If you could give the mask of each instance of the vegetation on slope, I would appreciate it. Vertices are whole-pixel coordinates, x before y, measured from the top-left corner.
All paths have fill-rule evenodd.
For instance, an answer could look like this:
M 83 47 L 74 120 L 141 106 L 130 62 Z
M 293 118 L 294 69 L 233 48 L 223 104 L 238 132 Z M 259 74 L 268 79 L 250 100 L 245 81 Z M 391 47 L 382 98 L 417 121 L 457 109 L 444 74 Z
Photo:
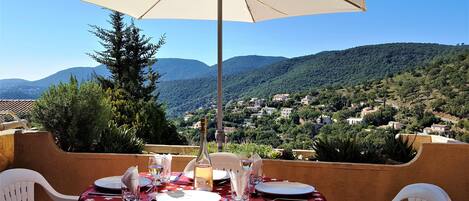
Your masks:
M 394 43 L 392 44 L 371 45 L 358 47 L 340 51 L 329 51 L 307 56 L 294 58 L 286 60 L 241 74 L 224 77 L 224 92 L 225 100 L 252 96 L 267 97 L 273 94 L 286 92 L 291 93 L 329 86 L 346 86 L 358 84 L 365 81 L 378 80 L 407 70 L 414 69 L 437 56 L 463 48 L 468 46 L 454 46 L 433 44 L 411 43 Z M 159 90 L 161 97 L 168 105 L 171 114 L 180 114 L 186 111 L 194 110 L 202 106 L 208 106 L 215 101 L 216 81 L 213 77 L 189 80 L 164 82 L 159 85 Z

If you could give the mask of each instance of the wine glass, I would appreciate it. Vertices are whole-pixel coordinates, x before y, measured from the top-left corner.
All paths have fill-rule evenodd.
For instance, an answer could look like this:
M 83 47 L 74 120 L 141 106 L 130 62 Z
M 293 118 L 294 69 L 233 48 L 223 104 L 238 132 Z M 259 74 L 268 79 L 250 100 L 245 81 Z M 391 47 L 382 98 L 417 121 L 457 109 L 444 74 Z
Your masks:
M 161 184 L 161 173 L 163 172 L 164 168 L 164 158 L 156 155 L 149 158 L 149 162 L 148 166 L 149 172 L 152 177 L 153 182 L 153 186 L 157 186 Z
M 253 154 L 251 153 L 244 152 L 246 153 L 242 153 L 239 155 L 240 159 L 240 163 L 243 170 L 247 171 L 251 171 L 252 165 L 253 165 L 253 161 L 250 156 Z

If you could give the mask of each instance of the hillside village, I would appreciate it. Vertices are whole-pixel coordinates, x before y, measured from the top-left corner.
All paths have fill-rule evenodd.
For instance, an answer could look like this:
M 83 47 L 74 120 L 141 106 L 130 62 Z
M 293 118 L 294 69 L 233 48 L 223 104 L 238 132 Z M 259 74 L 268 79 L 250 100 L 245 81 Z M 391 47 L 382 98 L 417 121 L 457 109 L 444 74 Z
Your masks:
M 381 133 L 388 132 L 407 134 L 426 134 L 439 135 L 464 141 L 469 141 L 469 125 L 467 109 L 467 104 L 463 104 L 453 108 L 451 101 L 440 103 L 448 97 L 439 90 L 450 90 L 448 86 L 458 93 L 453 95 L 455 100 L 466 97 L 468 92 L 464 88 L 465 84 L 458 86 L 448 83 L 441 88 L 433 87 L 429 97 L 425 82 L 417 83 L 410 92 L 407 85 L 401 83 L 403 78 L 419 74 L 420 78 L 409 78 L 425 80 L 429 73 L 438 67 L 442 69 L 440 73 L 449 73 L 454 76 L 458 74 L 452 71 L 464 71 L 467 66 L 467 60 L 465 56 L 461 61 L 446 60 L 412 72 L 403 73 L 390 78 L 370 82 L 355 86 L 328 88 L 303 92 L 275 94 L 267 98 L 255 97 L 249 97 L 227 102 L 225 106 L 225 132 L 229 142 L 251 142 L 271 145 L 275 147 L 288 147 L 300 149 L 312 149 L 313 139 L 318 136 L 335 135 L 356 135 L 379 142 Z M 197 120 L 203 115 L 214 117 L 214 105 L 210 108 L 201 108 L 192 112 L 187 112 L 179 121 L 179 131 L 190 138 L 197 135 L 197 130 L 200 125 Z M 212 121 L 210 132 L 212 139 L 214 138 L 214 130 Z M 452 70 L 447 68 L 454 67 L 456 63 L 461 66 L 457 66 Z M 467 77 L 461 81 L 467 85 Z M 189 140 L 189 144 L 198 142 Z

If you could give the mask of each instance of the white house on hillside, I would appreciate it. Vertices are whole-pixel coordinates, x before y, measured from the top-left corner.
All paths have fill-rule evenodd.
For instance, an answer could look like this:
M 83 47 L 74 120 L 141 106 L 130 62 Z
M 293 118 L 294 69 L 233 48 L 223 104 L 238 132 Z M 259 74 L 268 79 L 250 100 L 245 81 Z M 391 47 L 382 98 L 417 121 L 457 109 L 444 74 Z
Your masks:
M 277 109 L 272 107 L 263 107 L 261 110 L 261 112 L 266 114 L 268 115 L 272 115 L 275 111 L 276 113 Z
M 401 130 L 403 128 L 403 124 L 399 122 L 395 121 L 392 121 L 388 122 L 388 127 L 389 127 L 395 130 Z
M 278 102 L 283 102 L 288 100 L 289 96 L 289 94 L 277 94 L 273 96 L 272 100 Z
M 187 113 L 184 117 L 184 121 L 187 121 L 193 117 L 194 115 L 190 113 Z
M 288 118 L 291 114 L 293 110 L 292 108 L 282 108 L 281 111 L 281 117 L 286 118 Z
M 301 99 L 301 104 L 304 105 L 308 105 L 312 104 L 313 100 L 314 102 L 314 97 L 309 95 L 306 95 L 305 97 Z
M 200 129 L 201 127 L 201 123 L 202 122 L 198 121 L 197 122 L 193 124 L 192 128 L 195 129 Z
M 352 117 L 345 120 L 349 123 L 348 124 L 352 125 L 361 124 L 363 122 L 363 118 L 356 118 Z

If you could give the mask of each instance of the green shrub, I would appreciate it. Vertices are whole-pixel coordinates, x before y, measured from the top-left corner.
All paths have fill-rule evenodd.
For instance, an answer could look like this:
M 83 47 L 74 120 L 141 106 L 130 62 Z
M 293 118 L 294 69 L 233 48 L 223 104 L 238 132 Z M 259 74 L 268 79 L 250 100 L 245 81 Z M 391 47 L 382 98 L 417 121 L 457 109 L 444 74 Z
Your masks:
M 397 110 L 391 107 L 388 107 L 384 109 L 380 109 L 379 111 L 368 114 L 363 117 L 363 122 L 367 125 L 371 125 L 378 126 L 387 124 L 390 121 L 394 120 L 393 116 L 397 113 Z
M 409 144 L 409 137 L 404 140 L 403 140 L 399 138 L 396 139 L 394 135 L 387 135 L 385 139 L 385 143 L 383 146 L 383 153 L 386 157 L 387 158 L 396 161 L 404 163 L 408 162 L 414 158 L 417 152 L 412 148 L 413 142 Z
M 380 154 L 380 150 L 379 147 L 371 143 L 365 142 L 360 142 L 357 137 L 352 138 L 317 138 L 314 144 L 313 148 L 316 153 L 316 160 L 324 161 L 337 162 L 367 163 L 381 163 L 384 161 Z
M 295 160 L 295 157 L 291 148 L 284 148 L 281 153 L 280 158 L 280 159 L 285 160 Z
M 98 143 L 97 150 L 98 152 L 111 153 L 141 153 L 143 150 L 145 145 L 142 139 L 136 137 L 135 129 L 131 128 L 127 128 L 123 126 L 119 127 L 113 122 L 111 121 L 108 126 L 103 132 L 101 136 L 100 142 Z
M 228 152 L 238 154 L 248 154 L 257 153 L 261 158 L 268 159 L 276 159 L 280 157 L 281 153 L 275 150 L 272 146 L 266 145 L 260 145 L 253 143 L 244 143 L 240 144 L 228 143 L 224 145 L 223 150 L 224 152 Z M 217 144 L 214 142 L 210 142 L 209 141 L 208 146 L 209 153 L 213 153 L 217 152 Z M 194 155 L 198 153 L 198 150 L 197 153 L 193 153 Z
M 136 136 L 142 139 L 147 143 L 154 144 L 186 144 L 187 142 L 184 137 L 178 134 L 174 125 L 167 121 L 163 108 L 152 99 L 147 101 L 142 99 L 140 100 L 134 100 L 127 97 L 131 96 L 121 89 L 109 89 L 105 92 L 109 95 L 109 101 L 112 108 L 112 118 L 117 125 L 135 128 Z
M 56 86 L 51 86 L 36 102 L 32 111 L 32 118 L 34 122 L 39 124 L 43 128 L 52 132 L 60 148 L 66 151 L 87 152 L 92 151 L 95 144 L 99 141 L 101 133 L 105 129 L 110 118 L 110 108 L 106 100 L 104 93 L 99 85 L 91 82 L 79 84 L 75 77 L 71 77 L 69 83 L 61 83 Z

